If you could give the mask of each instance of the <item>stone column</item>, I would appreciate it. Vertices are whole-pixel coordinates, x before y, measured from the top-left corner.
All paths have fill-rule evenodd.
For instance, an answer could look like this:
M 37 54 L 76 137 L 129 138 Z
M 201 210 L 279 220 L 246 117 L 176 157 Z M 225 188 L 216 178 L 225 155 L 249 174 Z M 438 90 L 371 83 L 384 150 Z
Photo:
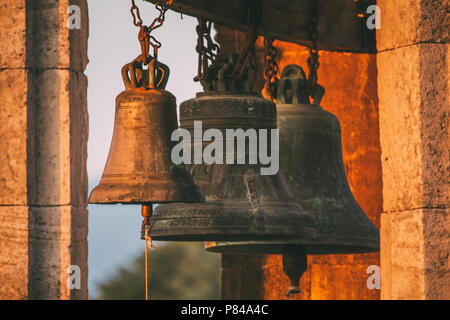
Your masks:
M 382 150 L 383 192 L 383 212 L 381 222 L 381 245 L 382 299 L 450 299 L 449 288 L 450 226 L 449 215 L 450 193 L 450 143 L 449 126 L 450 122 L 449 89 L 450 60 L 449 39 L 450 22 L 448 1 L 418 0 L 378 0 L 381 13 L 381 28 L 377 33 L 377 44 L 378 88 L 380 103 L 380 139 Z
M 83 73 L 87 62 L 88 17 L 86 0 L 1 0 L 0 5 L 0 259 L 0 299 L 83 299 L 88 297 L 87 278 L 87 173 L 86 169 L 88 122 L 86 97 L 87 80 Z M 67 283 L 69 278 L 68 268 L 74 265 L 79 267 L 81 288 L 69 290 Z M 80 28 L 69 29 L 69 17 L 81 20 Z M 77 11 L 67 12 L 70 5 L 78 5 L 80 17 Z

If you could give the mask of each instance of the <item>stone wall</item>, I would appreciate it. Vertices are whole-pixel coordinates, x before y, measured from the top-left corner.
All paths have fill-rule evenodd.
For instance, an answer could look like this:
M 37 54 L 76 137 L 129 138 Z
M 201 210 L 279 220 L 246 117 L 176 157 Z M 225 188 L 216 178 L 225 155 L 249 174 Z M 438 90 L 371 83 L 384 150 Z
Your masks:
M 381 233 L 382 299 L 448 299 L 450 283 L 449 261 L 450 253 L 450 223 L 449 219 L 450 191 L 450 137 L 449 133 L 450 117 L 449 93 L 450 55 L 449 46 L 450 14 L 448 1 L 416 0 L 400 1 L 378 0 L 382 15 L 382 29 L 377 33 L 378 51 L 377 59 L 380 106 L 380 137 L 382 149 L 383 187 L 383 212 L 381 222 Z
M 86 96 L 87 80 L 83 73 L 87 63 L 88 14 L 86 0 L 2 0 L 0 4 L 0 256 L 0 299 L 76 299 L 87 298 L 87 174 L 86 169 L 88 122 Z M 68 5 L 78 5 L 81 10 L 81 29 L 68 30 Z M 68 267 L 75 264 L 81 268 L 81 290 L 69 290 L 67 282 L 69 276 Z

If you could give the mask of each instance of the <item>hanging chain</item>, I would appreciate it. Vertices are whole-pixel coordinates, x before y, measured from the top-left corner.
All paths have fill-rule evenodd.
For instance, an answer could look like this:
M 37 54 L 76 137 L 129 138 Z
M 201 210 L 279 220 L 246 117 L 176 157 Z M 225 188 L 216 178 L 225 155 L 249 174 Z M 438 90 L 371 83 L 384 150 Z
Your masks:
M 197 43 L 196 50 L 198 54 L 198 75 L 194 79 L 194 81 L 202 81 L 206 76 L 207 71 L 210 63 L 214 61 L 219 53 L 219 45 L 215 44 L 211 37 L 212 22 L 206 21 L 202 18 L 198 18 L 198 24 L 196 30 L 198 37 Z M 206 40 L 206 46 L 204 45 Z
M 235 79 L 240 79 L 244 72 L 247 67 L 254 69 L 256 69 L 256 60 L 255 47 L 255 43 L 258 37 L 258 32 L 256 26 L 252 26 L 247 35 L 247 41 L 245 46 L 242 51 L 236 64 L 231 77 Z
M 252 0 L 248 2 L 248 11 L 249 29 L 246 36 L 246 45 L 242 50 L 238 61 L 236 64 L 231 77 L 235 79 L 241 79 L 245 70 L 247 67 L 256 70 L 256 61 L 255 44 L 259 35 L 260 22 L 261 18 L 261 3 L 258 1 Z
M 319 37 L 318 25 L 319 19 L 319 5 L 318 0 L 311 0 L 311 16 L 310 37 L 312 44 L 310 48 L 310 55 L 307 61 L 308 66 L 309 70 L 308 87 L 308 92 L 310 96 L 315 95 L 316 91 L 316 86 L 318 78 L 317 71 L 320 65 L 319 61 L 319 57 L 317 44 L 317 40 Z
M 247 33 L 245 46 L 243 47 L 233 70 L 229 77 L 236 80 L 241 79 L 244 74 L 247 67 L 251 68 L 256 70 L 256 63 L 255 44 L 259 34 L 260 9 L 257 5 L 259 0 L 251 0 L 249 3 L 249 29 Z M 220 53 L 220 47 L 212 40 L 211 35 L 212 23 L 199 18 L 198 19 L 198 26 L 195 28 L 198 36 L 196 50 L 199 55 L 198 60 L 198 74 L 194 79 L 194 81 L 201 81 L 205 79 L 210 64 L 215 62 Z
M 269 94 L 271 100 L 273 101 L 277 99 L 279 82 L 278 74 L 279 72 L 279 67 L 276 61 L 277 56 L 278 52 L 277 48 L 273 45 L 274 39 L 269 37 L 267 29 L 265 24 L 261 22 L 261 27 L 264 37 L 264 42 L 265 54 L 264 58 L 265 62 L 264 77 L 266 83 L 265 86 L 266 89 Z
M 268 90 L 271 100 L 276 99 L 277 95 L 278 86 L 279 80 L 277 76 L 279 71 L 279 67 L 275 60 L 277 56 L 277 49 L 273 45 L 273 39 L 271 39 L 266 36 L 264 40 L 265 46 L 265 60 L 266 64 L 265 68 L 264 75 L 266 82 L 266 89 Z
M 142 19 L 141 18 L 139 8 L 135 5 L 135 1 L 133 0 L 132 1 L 132 6 L 130 11 L 133 17 L 133 24 L 136 26 L 141 27 L 143 23 Z M 136 11 L 136 15 L 135 13 L 134 11 Z
M 256 69 L 256 61 L 255 44 L 258 37 L 258 30 L 256 26 L 252 26 L 247 35 L 247 40 L 246 44 L 241 53 L 233 71 L 231 77 L 235 79 L 240 79 L 243 75 L 246 68 Z
M 149 52 L 150 45 L 153 49 L 153 58 L 157 61 L 158 54 L 158 50 L 161 46 L 161 43 L 154 37 L 151 34 L 152 31 L 160 27 L 164 24 L 166 12 L 170 9 L 173 3 L 173 0 L 160 1 L 156 2 L 155 7 L 159 12 L 159 16 L 156 18 L 154 20 L 150 26 L 145 26 L 140 15 L 139 8 L 135 5 L 135 0 L 131 0 L 132 4 L 130 11 L 132 15 L 133 19 L 133 24 L 140 28 L 138 38 L 140 42 L 141 48 L 141 54 L 139 59 L 145 66 L 149 63 L 151 59 Z

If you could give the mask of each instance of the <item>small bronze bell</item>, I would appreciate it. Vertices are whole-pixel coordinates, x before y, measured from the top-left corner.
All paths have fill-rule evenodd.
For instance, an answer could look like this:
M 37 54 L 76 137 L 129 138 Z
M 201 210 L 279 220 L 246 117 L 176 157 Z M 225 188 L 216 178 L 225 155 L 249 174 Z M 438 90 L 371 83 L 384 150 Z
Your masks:
M 261 175 L 261 164 L 222 164 L 192 164 L 190 169 L 195 182 L 205 193 L 206 202 L 201 204 L 188 204 L 184 203 L 159 205 L 151 219 L 152 224 L 151 237 L 155 240 L 196 241 L 231 240 L 272 240 L 310 238 L 315 236 L 314 221 L 293 198 L 288 189 L 281 171 L 272 175 Z M 196 98 L 183 102 L 180 107 L 180 127 L 188 130 L 192 135 L 195 126 L 194 122 L 202 120 L 202 130 L 217 129 L 225 138 L 227 129 L 262 129 L 268 130 L 276 128 L 276 107 L 274 103 L 264 99 L 256 93 L 249 92 L 256 77 L 249 71 L 239 80 L 229 78 L 238 56 L 222 54 L 216 62 L 216 69 L 212 68 L 203 84 L 206 92 L 197 94 Z M 251 154 L 248 144 L 245 152 L 237 157 Z
M 173 144 L 170 138 L 173 131 L 177 129 L 176 98 L 169 92 L 164 90 L 169 73 L 168 67 L 154 60 L 149 65 L 148 70 L 143 70 L 140 62 L 136 60 L 122 68 L 122 74 L 126 89 L 116 97 L 116 105 L 114 131 L 108 157 L 100 183 L 92 192 L 89 199 L 89 203 L 98 204 L 143 204 L 177 202 L 195 202 L 204 201 L 204 196 L 185 169 L 174 165 L 171 161 L 170 154 Z
M 277 111 L 280 134 L 280 162 L 286 173 L 288 186 L 295 198 L 305 210 L 316 218 L 317 238 L 311 239 L 280 241 L 228 242 L 206 242 L 207 251 L 225 253 L 284 254 L 283 264 L 292 260 L 286 258 L 286 247 L 291 255 L 295 250 L 309 254 L 343 254 L 375 252 L 379 250 L 379 231 L 367 217 L 354 199 L 348 184 L 343 164 L 340 125 L 338 119 L 332 114 L 322 109 L 320 104 L 324 91 L 322 87 L 317 87 L 317 95 L 313 104 L 310 105 L 307 90 L 307 82 L 304 72 L 299 66 L 290 65 L 283 70 L 279 85 Z

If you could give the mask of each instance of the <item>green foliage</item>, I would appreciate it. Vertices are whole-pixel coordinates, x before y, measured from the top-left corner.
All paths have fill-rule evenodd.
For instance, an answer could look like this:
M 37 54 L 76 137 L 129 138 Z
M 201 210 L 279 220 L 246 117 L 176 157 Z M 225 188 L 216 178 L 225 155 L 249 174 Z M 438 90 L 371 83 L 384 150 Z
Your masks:
M 161 300 L 206 299 L 219 299 L 220 263 L 220 255 L 206 252 L 203 245 L 199 243 L 171 243 L 160 244 L 156 249 L 149 251 L 149 299 Z M 145 299 L 145 258 L 144 254 L 130 262 L 129 267 L 121 268 L 111 277 L 99 285 L 100 294 L 99 299 L 117 300 L 140 299 Z

